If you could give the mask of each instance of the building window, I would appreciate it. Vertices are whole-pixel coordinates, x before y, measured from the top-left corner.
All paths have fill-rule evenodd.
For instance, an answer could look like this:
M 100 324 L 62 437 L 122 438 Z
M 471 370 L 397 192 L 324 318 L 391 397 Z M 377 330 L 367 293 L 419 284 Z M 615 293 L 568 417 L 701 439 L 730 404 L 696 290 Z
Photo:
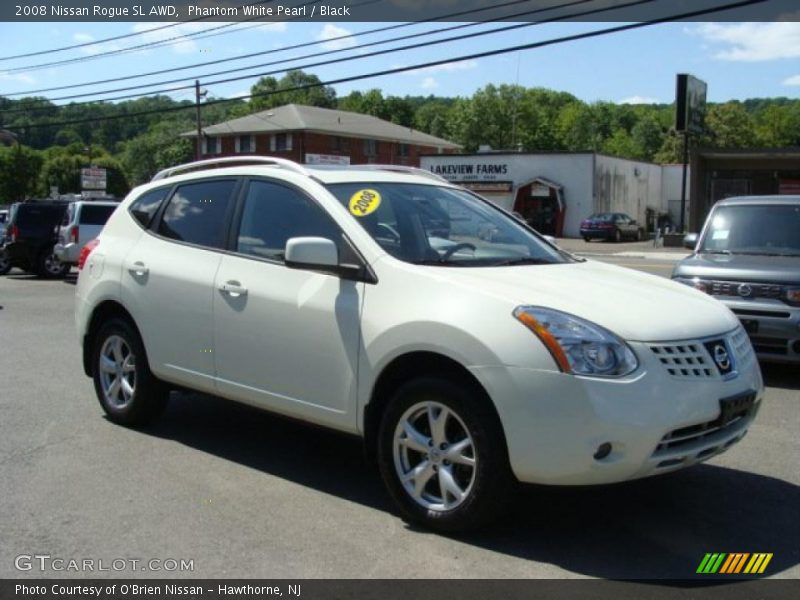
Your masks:
M 409 156 L 409 148 L 408 144 L 404 144 L 400 143 L 399 145 L 398 143 L 398 150 L 397 155 L 400 157 L 404 157 L 404 158 Z
M 368 157 L 376 157 L 378 154 L 378 141 L 373 139 L 364 139 L 364 154 Z
M 332 136 L 331 139 L 331 147 L 332 151 L 337 152 L 349 152 L 349 140 L 340 136 Z
M 221 153 L 221 139 L 218 137 L 210 136 L 206 136 L 203 140 L 203 153 L 209 155 L 215 155 Z
M 251 153 L 255 152 L 255 139 L 253 135 L 245 135 L 236 137 L 236 153 Z
M 292 151 L 292 134 L 288 133 L 279 133 L 271 136 L 271 152 L 277 152 Z

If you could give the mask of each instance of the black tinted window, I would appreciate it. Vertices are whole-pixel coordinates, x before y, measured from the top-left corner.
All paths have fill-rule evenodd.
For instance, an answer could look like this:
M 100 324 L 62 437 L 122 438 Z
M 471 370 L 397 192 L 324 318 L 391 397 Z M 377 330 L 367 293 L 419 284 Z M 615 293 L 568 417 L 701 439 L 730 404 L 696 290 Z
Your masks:
M 180 186 L 170 199 L 158 228 L 159 233 L 170 238 L 195 244 L 213 247 L 221 247 L 224 239 L 224 223 L 226 211 L 236 182 L 232 180 L 210 181 Z
M 110 216 L 116 208 L 116 206 L 109 206 L 85 204 L 81 209 L 80 214 L 80 224 L 93 225 L 104 225 Z
M 147 228 L 168 192 L 170 188 L 161 188 L 144 194 L 132 203 L 129 210 L 134 217 L 143 227 Z
M 255 181 L 250 184 L 245 201 L 237 243 L 237 251 L 243 253 L 265 258 L 282 261 L 287 240 L 293 237 L 304 236 L 324 237 L 339 244 L 340 237 L 338 228 L 321 208 L 308 198 L 294 189 L 270 182 Z
M 61 221 L 67 209 L 67 204 L 61 205 L 47 205 L 31 203 L 31 204 L 21 204 L 16 215 L 16 224 L 21 227 L 53 226 Z

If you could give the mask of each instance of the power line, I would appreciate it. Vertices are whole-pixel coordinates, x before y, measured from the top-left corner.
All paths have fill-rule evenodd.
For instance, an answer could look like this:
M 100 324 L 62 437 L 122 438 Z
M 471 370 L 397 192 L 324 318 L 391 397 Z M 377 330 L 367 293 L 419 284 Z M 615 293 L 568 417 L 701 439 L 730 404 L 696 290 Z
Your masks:
M 225 63 L 254 57 L 283 52 L 326 43 L 408 27 L 420 24 L 458 17 L 467 15 L 529 2 L 534 0 L 513 0 L 508 2 L 445 14 L 409 23 L 404 23 L 381 27 L 352 34 L 337 36 L 323 40 L 318 40 L 296 44 L 281 48 L 265 51 L 260 51 L 212 61 L 207 61 L 184 66 L 101 80 L 86 81 L 81 83 L 5 94 L 5 97 L 28 96 L 38 93 L 63 90 L 149 77 L 156 75 Z M 188 79 L 194 78 L 187 75 Z
M 522 16 L 529 16 L 537 13 L 594 2 L 597 0 L 576 0 L 571 2 L 513 14 L 481 22 L 461 24 L 426 32 L 420 32 L 379 41 L 360 46 L 360 50 L 390 43 L 462 29 Z M 558 19 L 555 18 L 536 22 L 525 22 L 480 32 L 430 41 L 414 45 L 407 45 L 376 52 L 369 56 L 374 56 L 434 45 L 544 24 Z M 254 65 L 199 75 L 195 75 L 194 79 L 199 79 L 248 70 L 309 58 L 322 57 L 349 51 L 349 47 Z M 186 81 L 186 77 L 171 80 L 53 98 L 51 102 L 109 93 L 139 89 Z M 172 92 L 192 88 L 194 83 L 170 88 L 164 88 L 143 93 L 129 94 L 96 100 L 71 103 L 67 106 L 75 106 L 126 99 Z M 285 69 L 264 72 L 204 82 L 205 86 L 282 73 Z M 293 66 L 292 69 L 302 69 L 362 59 L 364 54 L 358 54 L 348 57 Z M 35 110 L 50 110 L 52 105 L 8 110 L 4 114 L 10 114 Z M 606 7 L 571 16 L 571 17 L 588 15 L 615 9 Z M 633 4 L 623 5 L 623 7 L 652 2 L 658 0 L 638 0 Z
M 0 57 L 0 61 L 6 61 L 21 58 L 36 56 L 83 48 L 86 47 L 138 36 L 175 27 L 187 23 L 202 21 L 211 18 L 207 16 L 201 16 L 179 22 L 171 23 L 153 28 L 143 31 L 134 32 L 82 43 L 22 54 Z M 240 6 L 252 6 L 269 3 L 276 0 L 261 0 Z
M 105 51 L 91 55 L 20 67 L 3 70 L 7 74 L 35 71 L 50 67 L 86 62 L 109 56 L 140 51 L 147 48 L 159 47 L 171 44 L 177 40 L 199 36 L 214 31 L 229 28 L 241 23 L 260 19 L 259 15 L 231 23 L 227 23 L 196 32 L 191 32 L 168 38 L 164 40 L 158 40 L 124 48 Z M 295 7 L 309 6 L 320 2 L 323 0 L 311 0 Z M 367 0 L 353 6 L 358 6 L 375 3 L 383 0 Z M 263 2 L 272 2 L 276 0 L 263 0 Z M 223 33 L 230 33 L 230 30 Z
M 529 50 L 638 29 L 668 22 L 682 20 L 763 3 L 770 0 L 741 0 L 741 1 L 719 6 L 676 14 L 647 21 L 639 22 L 530 43 L 420 63 L 411 66 L 399 67 L 358 75 L 344 77 L 313 84 L 308 84 L 266 92 L 262 92 L 206 102 L 203 106 L 210 106 L 293 91 L 298 91 L 396 74 L 438 66 L 449 63 L 483 58 L 525 50 Z M 34 124 L 20 127 L 8 126 L 5 129 L 20 130 L 47 127 L 62 127 L 68 125 L 97 122 L 172 112 L 194 108 L 193 104 L 163 109 L 143 111 L 134 113 L 111 115 L 98 118 L 82 119 L 52 123 Z M 622 8 L 630 5 L 623 5 L 616 8 Z

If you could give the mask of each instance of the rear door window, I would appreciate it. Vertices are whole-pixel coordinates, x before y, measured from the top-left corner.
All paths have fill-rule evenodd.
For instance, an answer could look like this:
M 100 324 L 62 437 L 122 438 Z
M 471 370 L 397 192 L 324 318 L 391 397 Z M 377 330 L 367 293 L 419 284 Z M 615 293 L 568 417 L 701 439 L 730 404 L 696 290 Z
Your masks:
M 133 202 L 129 208 L 131 214 L 143 227 L 147 228 L 166 197 L 171 188 L 166 187 L 150 191 L 142 195 Z
M 179 186 L 169 200 L 161 218 L 157 231 L 160 235 L 180 241 L 210 247 L 221 248 L 224 244 L 226 229 L 226 216 L 231 203 L 231 199 L 237 180 L 214 180 L 194 183 Z
M 80 224 L 93 225 L 104 225 L 116 208 L 115 206 L 84 204 L 81 209 L 80 214 Z

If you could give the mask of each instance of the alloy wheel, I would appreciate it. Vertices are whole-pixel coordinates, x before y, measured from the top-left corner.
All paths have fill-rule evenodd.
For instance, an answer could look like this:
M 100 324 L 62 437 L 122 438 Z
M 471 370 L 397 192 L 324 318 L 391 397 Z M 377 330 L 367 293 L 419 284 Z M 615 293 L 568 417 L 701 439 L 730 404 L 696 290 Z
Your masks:
M 109 406 L 119 409 L 124 408 L 130 404 L 134 397 L 136 386 L 136 371 L 135 356 L 125 339 L 118 335 L 111 335 L 105 341 L 100 351 L 99 366 L 100 381 L 104 397 Z
M 436 511 L 452 510 L 464 502 L 469 496 L 475 481 L 477 456 L 473 439 L 463 421 L 453 409 L 439 402 L 425 401 L 414 404 L 402 415 L 395 429 L 393 440 L 394 467 L 404 489 L 415 502 L 426 509 Z

